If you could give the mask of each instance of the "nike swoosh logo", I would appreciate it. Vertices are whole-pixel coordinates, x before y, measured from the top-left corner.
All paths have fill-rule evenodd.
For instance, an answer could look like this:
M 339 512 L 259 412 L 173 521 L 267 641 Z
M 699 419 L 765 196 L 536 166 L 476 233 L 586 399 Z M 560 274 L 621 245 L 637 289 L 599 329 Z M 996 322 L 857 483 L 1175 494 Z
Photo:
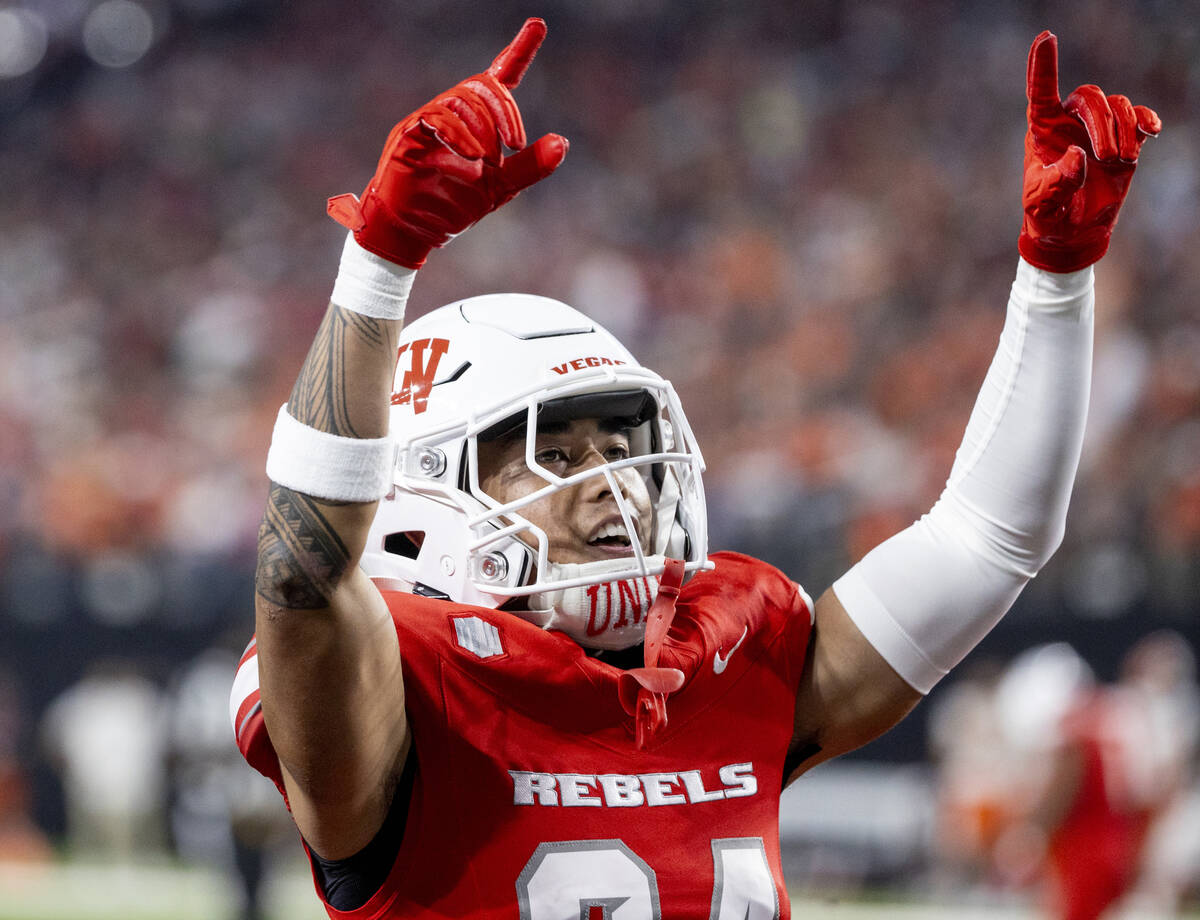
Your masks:
M 719 650 L 714 653 L 713 664 L 713 669 L 715 674 L 719 674 L 723 673 L 727 666 L 729 660 L 742 643 L 748 634 L 748 626 L 745 626 L 740 638 L 723 658 Z

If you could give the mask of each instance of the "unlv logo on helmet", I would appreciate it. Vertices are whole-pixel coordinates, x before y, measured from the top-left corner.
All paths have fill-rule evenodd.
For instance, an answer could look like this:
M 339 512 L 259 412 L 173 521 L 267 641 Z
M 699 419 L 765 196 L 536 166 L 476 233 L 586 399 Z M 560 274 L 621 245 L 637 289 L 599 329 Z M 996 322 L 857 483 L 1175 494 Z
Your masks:
M 411 360 L 409 367 L 404 371 L 400 389 L 391 396 L 392 405 L 412 405 L 414 413 L 419 414 L 426 411 L 428 397 L 431 390 L 438 365 L 443 355 L 448 351 L 449 341 L 443 338 L 426 338 L 404 343 L 398 348 L 397 359 L 397 366 L 408 352 Z

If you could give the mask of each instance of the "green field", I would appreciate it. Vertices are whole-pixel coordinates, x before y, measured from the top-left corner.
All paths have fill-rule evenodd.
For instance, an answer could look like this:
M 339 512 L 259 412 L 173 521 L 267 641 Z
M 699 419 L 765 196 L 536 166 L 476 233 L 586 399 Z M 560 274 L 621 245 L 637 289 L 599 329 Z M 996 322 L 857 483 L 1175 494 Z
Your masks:
M 235 920 L 236 900 L 227 881 L 215 872 L 191 868 L 131 866 L 65 865 L 26 866 L 0 863 L 0 920 Z M 1025 906 L 983 906 L 796 898 L 791 902 L 794 920 L 1036 920 L 1038 914 Z M 311 880 L 304 871 L 289 871 L 269 881 L 266 890 L 269 920 L 327 920 L 312 891 Z M 1118 920 L 1163 920 L 1127 913 Z M 1192 920 L 1200 920 L 1200 912 L 1185 915 Z
M 0 864 L 0 920 L 233 920 L 237 915 L 236 895 L 227 879 L 212 871 L 171 867 L 79 865 L 30 866 Z M 296 872 L 273 878 L 266 887 L 265 898 L 272 920 L 328 920 L 312 891 L 311 879 Z

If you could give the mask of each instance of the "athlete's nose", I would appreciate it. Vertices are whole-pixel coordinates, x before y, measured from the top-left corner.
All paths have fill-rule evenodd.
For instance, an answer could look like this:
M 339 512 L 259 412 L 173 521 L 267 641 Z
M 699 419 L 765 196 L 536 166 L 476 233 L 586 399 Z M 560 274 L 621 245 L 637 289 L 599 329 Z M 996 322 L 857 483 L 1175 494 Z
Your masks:
M 598 472 L 582 481 L 581 485 L 582 497 L 587 501 L 598 501 L 610 496 L 612 492 L 608 476 Z M 604 457 L 595 446 L 591 444 L 581 459 L 578 468 L 580 472 L 604 466 L 607 462 Z

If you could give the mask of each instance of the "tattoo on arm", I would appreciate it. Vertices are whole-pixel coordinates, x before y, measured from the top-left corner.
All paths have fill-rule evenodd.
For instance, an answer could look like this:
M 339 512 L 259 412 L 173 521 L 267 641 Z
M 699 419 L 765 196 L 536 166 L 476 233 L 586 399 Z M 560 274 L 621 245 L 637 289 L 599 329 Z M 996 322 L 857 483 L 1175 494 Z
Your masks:
M 298 420 L 320 430 L 347 437 L 361 437 L 351 419 L 348 404 L 347 374 L 348 370 L 346 358 L 348 339 L 357 339 L 360 344 L 373 349 L 393 349 L 381 320 L 332 306 L 323 319 L 289 399 L 289 413 Z
M 363 380 L 352 381 L 354 373 L 376 374 L 384 361 L 389 374 L 394 361 L 396 325 L 330 305 L 321 323 L 290 396 L 288 410 L 295 419 L 318 430 L 345 437 L 369 437 L 374 416 L 386 426 L 386 398 L 374 407 L 361 405 L 364 395 Z M 256 592 L 270 604 L 287 609 L 312 610 L 327 607 L 333 588 L 340 582 L 351 561 L 351 554 L 338 529 L 348 526 L 343 516 L 329 514 L 332 509 L 350 503 L 318 499 L 273 483 L 259 534 Z
M 316 499 L 273 483 L 259 534 L 256 592 L 271 604 L 288 609 L 318 609 L 328 606 L 329 593 L 344 573 L 351 556 L 337 532 L 322 512 L 322 508 L 344 504 Z

